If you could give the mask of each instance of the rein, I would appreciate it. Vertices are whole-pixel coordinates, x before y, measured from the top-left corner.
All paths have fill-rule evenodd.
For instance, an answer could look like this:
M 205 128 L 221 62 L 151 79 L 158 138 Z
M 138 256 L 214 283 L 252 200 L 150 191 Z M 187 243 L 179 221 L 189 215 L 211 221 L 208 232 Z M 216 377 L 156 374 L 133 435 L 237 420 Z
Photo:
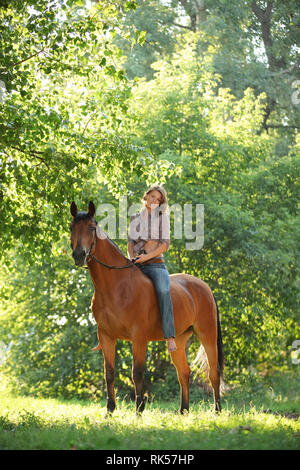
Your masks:
M 130 263 L 130 264 L 123 266 L 114 266 L 106 264 L 96 258 L 91 252 L 95 244 L 96 237 L 97 237 L 96 233 L 96 229 L 94 229 L 95 235 L 95 236 L 92 243 L 90 248 L 86 257 L 87 259 L 90 258 L 97 262 L 97 263 L 110 269 L 122 269 L 129 268 L 135 266 L 135 263 L 131 262 Z

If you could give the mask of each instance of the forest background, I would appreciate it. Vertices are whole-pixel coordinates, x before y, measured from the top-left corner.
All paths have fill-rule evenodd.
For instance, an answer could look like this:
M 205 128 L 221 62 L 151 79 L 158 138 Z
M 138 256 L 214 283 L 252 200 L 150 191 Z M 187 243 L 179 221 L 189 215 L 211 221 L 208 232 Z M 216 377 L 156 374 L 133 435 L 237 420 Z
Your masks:
M 87 271 L 74 268 L 69 245 L 70 202 L 74 200 L 84 210 L 91 199 L 98 206 L 112 203 L 118 213 L 120 196 L 127 196 L 128 205 L 140 202 L 146 186 L 158 182 L 166 187 L 170 204 L 204 204 L 204 244 L 201 250 L 185 250 L 185 240 L 172 239 L 166 262 L 170 273 L 185 272 L 199 277 L 209 284 L 219 303 L 226 361 L 225 381 L 232 385 L 283 371 L 298 372 L 300 335 L 299 318 L 299 218 L 300 74 L 299 69 L 300 11 L 296 1 L 186 0 L 113 1 L 45 0 L 4 1 L 0 2 L 0 34 L 2 46 L 0 56 L 0 206 L 1 222 L 0 321 L 1 369 L 17 392 L 46 397 L 74 397 L 98 399 L 105 395 L 102 354 L 90 351 L 96 343 L 96 327 L 89 310 L 93 287 Z M 177 379 L 164 343 L 155 342 L 148 345 L 145 388 L 149 396 L 172 396 L 178 393 Z M 117 390 L 123 396 L 132 394 L 130 344 L 119 340 L 117 347 Z M 191 360 L 199 346 L 195 339 L 188 350 Z M 114 239 L 125 254 L 126 240 Z

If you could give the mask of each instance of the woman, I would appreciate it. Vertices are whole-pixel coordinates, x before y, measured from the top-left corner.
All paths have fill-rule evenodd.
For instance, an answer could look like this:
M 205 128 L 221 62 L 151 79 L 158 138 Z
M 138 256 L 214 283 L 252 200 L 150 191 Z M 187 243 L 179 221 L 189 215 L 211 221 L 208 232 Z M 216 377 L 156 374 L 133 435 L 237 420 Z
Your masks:
M 132 216 L 130 222 L 128 241 L 128 253 L 129 257 L 136 265 L 140 270 L 152 280 L 157 294 L 160 311 L 162 319 L 162 326 L 164 337 L 167 341 L 168 345 L 168 351 L 172 352 L 176 351 L 174 319 L 173 314 L 173 308 L 170 293 L 170 280 L 168 271 L 162 253 L 168 250 L 170 242 L 170 225 L 168 211 L 168 204 L 166 192 L 163 187 L 155 185 L 151 187 L 145 192 L 142 201 L 145 205 L 140 212 Z
M 157 294 L 160 312 L 162 319 L 162 326 L 164 337 L 167 341 L 168 345 L 168 352 L 172 352 L 176 351 L 174 319 L 173 314 L 173 308 L 170 293 L 170 281 L 169 274 L 162 253 L 168 250 L 170 242 L 170 225 L 168 213 L 168 204 L 166 192 L 162 186 L 151 186 L 145 193 L 142 199 L 144 206 L 140 212 L 131 216 L 129 229 L 128 244 L 128 255 L 132 262 L 134 262 L 139 269 L 152 280 Z M 100 339 L 98 345 L 92 350 L 96 351 L 101 349 Z

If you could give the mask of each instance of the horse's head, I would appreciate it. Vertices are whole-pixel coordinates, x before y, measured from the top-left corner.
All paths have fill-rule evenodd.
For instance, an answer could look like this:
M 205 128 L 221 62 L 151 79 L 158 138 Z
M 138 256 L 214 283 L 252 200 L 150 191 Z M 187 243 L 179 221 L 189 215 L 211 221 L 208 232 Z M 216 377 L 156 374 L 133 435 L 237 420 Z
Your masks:
M 89 202 L 88 212 L 78 212 L 75 202 L 72 202 L 70 209 L 71 214 L 73 217 L 72 223 L 70 224 L 71 236 L 71 241 L 72 255 L 77 266 L 83 266 L 86 262 L 86 258 L 92 246 L 93 241 L 95 238 L 95 233 L 96 221 L 94 220 L 95 208 L 93 202 Z

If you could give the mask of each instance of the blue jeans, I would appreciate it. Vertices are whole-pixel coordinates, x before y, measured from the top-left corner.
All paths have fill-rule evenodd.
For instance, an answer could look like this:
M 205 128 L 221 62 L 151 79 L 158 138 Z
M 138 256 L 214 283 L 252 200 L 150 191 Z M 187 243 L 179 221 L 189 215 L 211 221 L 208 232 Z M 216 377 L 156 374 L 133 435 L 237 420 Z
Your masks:
M 170 280 L 169 273 L 165 264 L 166 263 L 150 263 L 145 265 L 138 263 L 135 265 L 146 275 L 151 279 L 154 285 L 158 300 L 160 312 L 162 320 L 162 327 L 163 333 L 165 338 L 175 337 L 175 332 L 172 302 L 170 292 Z

